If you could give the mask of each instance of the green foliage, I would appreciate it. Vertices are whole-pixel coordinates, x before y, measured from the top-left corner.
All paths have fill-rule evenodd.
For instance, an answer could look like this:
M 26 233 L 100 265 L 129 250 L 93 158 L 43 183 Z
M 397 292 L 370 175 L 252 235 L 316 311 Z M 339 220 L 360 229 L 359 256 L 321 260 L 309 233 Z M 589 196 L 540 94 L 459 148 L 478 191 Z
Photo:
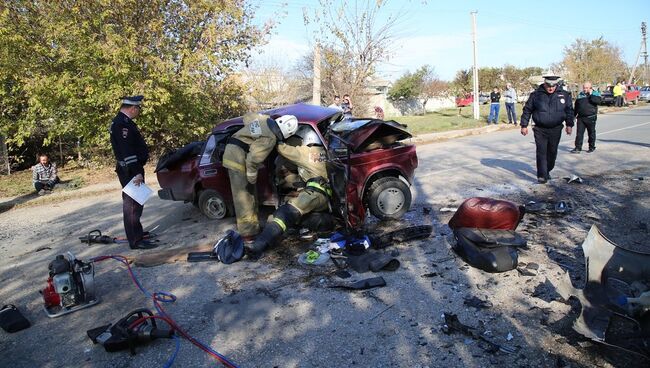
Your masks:
M 541 67 L 530 67 L 520 68 L 510 65 L 505 65 L 502 67 L 489 67 L 479 68 L 478 74 L 479 78 L 479 91 L 483 92 L 490 91 L 495 87 L 504 90 L 506 83 L 511 83 L 517 91 L 524 92 L 530 90 L 533 86 L 528 79 L 532 76 L 536 76 L 541 75 L 543 71 Z M 456 74 L 455 78 L 451 84 L 451 88 L 456 95 L 462 95 L 473 90 L 472 83 L 473 74 L 471 69 L 459 70 Z
M 85 146 L 93 152 L 104 153 L 109 150 L 108 127 L 119 106 L 121 95 L 145 94 L 145 108 L 137 122 L 147 141 L 157 147 L 176 146 L 194 139 L 203 139 L 215 122 L 240 113 L 245 107 L 241 98 L 243 90 L 239 82 L 228 77 L 236 65 L 247 60 L 252 47 L 260 43 L 269 30 L 252 25 L 252 7 L 247 0 L 208 1 L 154 0 L 145 3 L 136 0 L 60 1 L 41 1 L 13 0 L 0 5 L 0 134 L 6 134 L 10 146 L 19 148 L 34 132 L 44 130 L 47 134 L 44 145 L 59 136 L 80 137 Z
M 422 93 L 425 82 L 425 78 L 430 70 L 425 65 L 413 73 L 407 72 L 395 81 L 388 93 L 388 97 L 395 100 L 402 98 L 406 99 L 413 98 L 418 98 Z
M 590 80 L 593 84 L 609 83 L 627 79 L 627 68 L 625 63 L 621 57 L 621 50 L 601 37 L 590 41 L 578 38 L 574 43 L 564 48 L 564 57 L 558 68 L 566 72 L 565 79 L 573 83 L 580 84 Z

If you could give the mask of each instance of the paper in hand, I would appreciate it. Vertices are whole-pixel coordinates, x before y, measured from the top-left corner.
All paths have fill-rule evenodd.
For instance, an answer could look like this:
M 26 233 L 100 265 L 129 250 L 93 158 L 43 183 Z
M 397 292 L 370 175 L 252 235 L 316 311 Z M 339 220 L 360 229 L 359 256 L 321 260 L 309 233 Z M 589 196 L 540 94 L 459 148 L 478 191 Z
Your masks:
M 149 187 L 143 182 L 138 186 L 135 185 L 133 179 L 121 190 L 130 197 L 141 205 L 143 205 L 149 198 L 153 194 L 153 190 Z

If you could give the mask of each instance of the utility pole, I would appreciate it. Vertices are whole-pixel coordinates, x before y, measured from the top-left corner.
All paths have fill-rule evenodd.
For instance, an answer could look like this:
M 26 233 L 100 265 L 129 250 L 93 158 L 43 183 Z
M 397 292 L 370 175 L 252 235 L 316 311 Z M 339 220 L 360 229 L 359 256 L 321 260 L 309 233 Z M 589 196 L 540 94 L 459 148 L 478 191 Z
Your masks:
M 321 105 L 321 60 L 320 47 L 319 43 L 316 43 L 314 51 L 313 74 L 313 88 L 312 105 Z
M 479 94 L 478 77 L 477 54 L 477 44 L 476 17 L 477 11 L 471 11 L 472 21 L 472 31 L 473 53 L 473 111 L 473 116 L 475 120 L 479 120 Z
M 630 84 L 634 82 L 633 78 L 640 59 L 642 56 L 644 59 L 644 72 L 643 76 L 645 85 L 649 83 L 648 78 L 648 70 L 647 61 L 648 57 L 647 48 L 647 44 L 646 23 L 642 21 L 641 26 L 642 39 L 640 47 L 639 52 L 636 59 L 629 78 L 629 82 Z

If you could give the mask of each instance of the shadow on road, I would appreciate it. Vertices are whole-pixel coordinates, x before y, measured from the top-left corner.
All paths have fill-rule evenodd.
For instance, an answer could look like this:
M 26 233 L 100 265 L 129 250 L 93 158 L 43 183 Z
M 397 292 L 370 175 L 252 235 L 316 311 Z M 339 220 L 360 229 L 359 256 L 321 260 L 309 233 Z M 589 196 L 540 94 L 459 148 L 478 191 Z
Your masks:
M 607 139 L 602 139 L 598 138 L 599 143 L 600 142 L 615 143 L 621 143 L 626 144 L 635 145 L 643 147 L 650 148 L 650 144 L 646 143 L 629 141 L 627 140 Z
M 512 173 L 521 179 L 530 180 L 534 178 L 530 173 L 534 173 L 534 169 L 528 164 L 521 161 L 503 159 L 485 158 L 480 161 L 483 166 L 494 168 L 499 168 L 503 170 L 508 171 Z

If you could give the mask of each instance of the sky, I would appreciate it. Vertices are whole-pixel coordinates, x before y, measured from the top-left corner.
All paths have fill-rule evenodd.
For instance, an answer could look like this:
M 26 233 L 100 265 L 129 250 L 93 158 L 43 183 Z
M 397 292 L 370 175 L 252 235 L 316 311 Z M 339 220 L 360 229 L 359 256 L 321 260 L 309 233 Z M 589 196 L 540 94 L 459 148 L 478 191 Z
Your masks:
M 479 1 L 387 0 L 381 11 L 383 16 L 400 13 L 401 21 L 395 30 L 398 34 L 390 60 L 378 67 L 380 77 L 393 81 L 406 72 L 415 70 L 424 65 L 433 66 L 437 75 L 445 80 L 452 80 L 457 70 L 470 68 L 472 64 L 471 11 L 477 11 L 477 42 L 479 67 L 495 67 L 511 64 L 519 67 L 536 66 L 547 68 L 550 64 L 561 60 L 564 47 L 571 45 L 578 38 L 590 40 L 601 37 L 620 48 L 624 60 L 631 65 L 635 62 L 641 43 L 641 21 L 650 22 L 650 0 L 532 1 L 523 0 L 515 1 Z M 276 26 L 266 45 L 253 56 L 253 63 L 268 59 L 289 68 L 311 49 L 313 29 L 308 28 L 303 21 L 303 10 L 310 12 L 318 8 L 318 0 L 252 0 L 258 6 L 256 19 L 261 24 L 270 19 L 276 20 Z M 353 5 L 356 0 L 346 0 Z

